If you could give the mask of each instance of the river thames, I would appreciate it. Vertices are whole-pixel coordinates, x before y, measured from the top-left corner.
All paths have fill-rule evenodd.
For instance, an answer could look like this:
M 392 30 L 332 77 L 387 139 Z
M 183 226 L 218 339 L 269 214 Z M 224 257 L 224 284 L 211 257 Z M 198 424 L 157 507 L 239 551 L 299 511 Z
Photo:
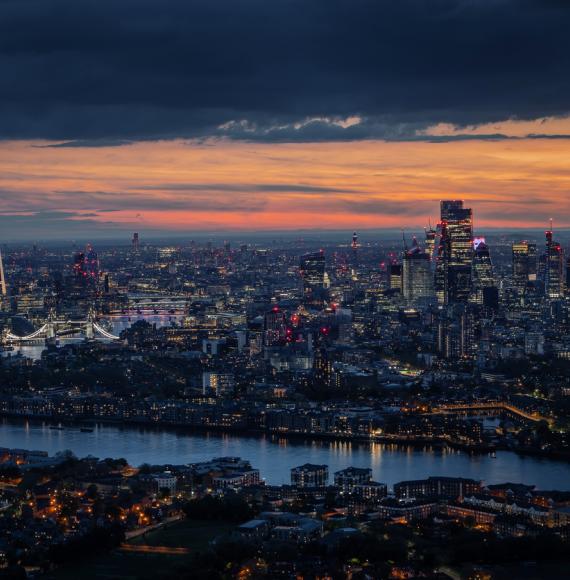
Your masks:
M 330 473 L 349 466 L 371 467 L 374 479 L 392 486 L 397 481 L 435 476 L 467 477 L 482 480 L 486 483 L 517 482 L 536 485 L 540 489 L 570 490 L 570 463 L 534 457 L 525 457 L 512 452 L 500 451 L 493 457 L 486 455 L 472 455 L 456 450 L 420 448 L 379 444 L 297 440 L 224 434 L 191 433 L 173 430 L 159 430 L 101 424 L 95 425 L 92 432 L 81 432 L 79 426 L 67 426 L 62 430 L 53 429 L 48 423 L 3 419 L 0 423 L 0 446 L 47 451 L 51 454 L 68 449 L 80 457 L 91 455 L 101 458 L 112 457 L 123 457 L 136 467 L 142 463 L 161 464 L 183 464 L 203 461 L 220 456 L 238 456 L 251 461 L 252 465 L 260 470 L 262 478 L 271 484 L 289 483 L 289 470 L 293 467 L 308 462 L 328 465 Z

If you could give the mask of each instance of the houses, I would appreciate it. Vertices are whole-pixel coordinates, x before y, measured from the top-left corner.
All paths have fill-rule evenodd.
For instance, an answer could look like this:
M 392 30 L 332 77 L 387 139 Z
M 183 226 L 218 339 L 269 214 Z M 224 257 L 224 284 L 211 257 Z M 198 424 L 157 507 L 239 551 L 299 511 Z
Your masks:
M 239 488 L 251 486 L 259 484 L 260 480 L 260 474 L 258 469 L 249 469 L 242 472 L 235 472 L 225 475 L 216 476 L 212 479 L 214 488 L 217 489 L 240 489 Z
M 453 499 L 476 493 L 480 493 L 482 489 L 482 482 L 471 479 L 447 477 L 430 477 L 423 480 L 402 481 L 394 485 L 394 492 L 397 498 L 404 499 L 410 499 L 422 497 L 443 498 L 448 498 Z
M 257 519 L 249 521 L 238 527 L 238 533 L 243 537 L 255 540 L 272 539 L 299 544 L 308 543 L 308 542 L 322 537 L 324 528 L 322 521 L 312 518 L 302 516 L 298 514 L 287 512 L 262 512 Z
M 517 501 L 506 498 L 496 497 L 489 495 L 471 495 L 462 500 L 467 505 L 486 508 L 498 514 L 504 514 L 510 516 L 519 516 L 537 525 L 551 527 L 558 527 L 570 523 L 570 515 L 565 508 L 557 509 L 550 509 L 536 505 L 530 502 Z
M 369 517 L 372 519 L 397 520 L 403 522 L 425 519 L 439 512 L 439 503 L 434 500 L 410 500 L 406 501 L 389 498 L 381 503 Z

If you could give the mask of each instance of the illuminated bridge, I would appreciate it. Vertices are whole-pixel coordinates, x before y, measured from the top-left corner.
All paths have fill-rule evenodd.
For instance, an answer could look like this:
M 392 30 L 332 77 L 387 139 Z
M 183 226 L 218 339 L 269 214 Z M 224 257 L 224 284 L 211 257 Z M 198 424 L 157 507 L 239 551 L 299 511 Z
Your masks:
M 494 401 L 492 402 L 468 403 L 458 403 L 441 405 L 433 409 L 433 413 L 459 413 L 497 411 L 508 414 L 517 418 L 533 422 L 545 421 L 549 423 L 553 423 L 553 419 L 539 414 L 538 412 L 529 412 L 515 406 L 510 403 L 501 401 Z
M 87 339 L 112 340 L 120 340 L 120 337 L 113 334 L 108 331 L 96 322 L 93 311 L 90 311 L 86 320 L 57 319 L 51 312 L 45 323 L 37 330 L 27 335 L 20 336 L 8 331 L 2 338 L 3 344 L 22 343 L 41 343 L 51 339 L 60 338 L 74 338 L 78 336 L 82 336 Z
M 121 308 L 114 310 L 113 314 L 117 315 L 133 313 L 154 313 L 183 314 L 187 312 L 188 308 L 188 297 L 184 295 L 169 295 L 147 294 L 134 294 L 130 293 L 128 297 L 128 304 Z

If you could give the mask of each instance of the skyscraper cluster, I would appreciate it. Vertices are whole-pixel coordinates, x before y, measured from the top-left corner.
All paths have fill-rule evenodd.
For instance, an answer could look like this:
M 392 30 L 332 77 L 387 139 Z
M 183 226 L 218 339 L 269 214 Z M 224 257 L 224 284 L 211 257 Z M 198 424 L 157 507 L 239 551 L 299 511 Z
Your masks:
M 491 251 L 485 237 L 473 235 L 473 209 L 465 207 L 462 200 L 445 200 L 440 202 L 440 219 L 436 227 L 429 226 L 425 231 L 425 244 L 423 249 L 414 237 L 410 248 L 405 240 L 400 262 L 394 259 L 388 266 L 388 286 L 393 293 L 400 294 L 407 308 L 435 307 L 438 328 L 438 351 L 448 359 L 473 355 L 474 331 L 475 319 L 491 319 L 498 311 L 501 303 L 509 307 L 538 309 L 542 303 L 555 310 L 570 290 L 570 260 L 566 261 L 563 245 L 555 240 L 552 226 L 546 231 L 544 251 L 539 251 L 536 243 L 523 240 L 512 243 L 512 272 L 510 277 L 498 274 L 493 263 Z
M 389 284 L 392 289 L 402 292 L 404 299 L 411 305 L 434 302 L 443 307 L 452 304 L 472 303 L 493 307 L 498 302 L 499 284 L 495 273 L 490 249 L 485 237 L 473 236 L 473 213 L 471 208 L 466 208 L 462 200 L 445 200 L 440 203 L 441 216 L 436 228 L 429 227 L 426 231 L 425 246 L 423 250 L 414 237 L 411 249 L 405 243 L 401 263 L 391 263 L 389 269 Z M 552 226 L 546 231 L 545 252 L 539 255 L 536 243 L 523 240 L 512 243 L 512 269 L 511 288 L 519 299 L 524 301 L 524 296 L 543 296 L 549 301 L 562 299 L 570 285 L 570 260 L 566 261 L 563 245 L 554 239 Z

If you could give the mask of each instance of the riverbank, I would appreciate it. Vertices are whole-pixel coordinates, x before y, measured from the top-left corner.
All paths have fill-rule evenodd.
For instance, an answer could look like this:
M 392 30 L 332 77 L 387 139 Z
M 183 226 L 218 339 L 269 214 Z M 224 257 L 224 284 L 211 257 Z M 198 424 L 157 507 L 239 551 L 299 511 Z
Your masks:
M 121 428 L 142 428 L 159 432 L 164 431 L 194 434 L 225 434 L 250 438 L 269 437 L 275 440 L 286 439 L 308 442 L 316 440 L 331 442 L 367 444 L 397 445 L 402 447 L 421 448 L 429 447 L 434 448 L 441 448 L 448 447 L 470 453 L 489 453 L 497 449 L 495 445 L 471 444 L 446 439 L 423 437 L 402 437 L 392 436 L 332 433 L 310 433 L 274 431 L 265 429 L 239 428 L 211 425 L 207 426 L 191 425 L 180 423 L 156 423 L 140 420 L 121 420 L 109 418 L 78 418 L 59 420 L 48 416 L 26 415 L 0 413 L 0 417 L 18 421 L 27 421 L 47 424 L 55 429 L 92 427 L 96 425 L 110 425 Z
M 422 449 L 426 447 L 438 449 L 448 448 L 461 451 L 471 455 L 484 454 L 492 454 L 498 451 L 506 451 L 526 456 L 566 462 L 570 462 L 570 453 L 528 448 L 513 447 L 503 443 L 481 444 L 452 440 L 448 438 L 412 437 L 402 437 L 387 435 L 377 435 L 369 436 L 360 434 L 287 432 L 264 429 L 241 428 L 211 425 L 205 426 L 180 423 L 154 423 L 142 420 L 124 420 L 109 418 L 78 418 L 59 420 L 49 416 L 28 415 L 0 413 L 0 418 L 6 418 L 18 421 L 33 421 L 47 424 L 51 426 L 83 427 L 97 425 L 110 425 L 122 428 L 143 428 L 158 432 L 163 431 L 192 434 L 225 434 L 250 438 L 269 437 L 275 440 L 286 439 L 296 441 L 309 442 L 317 440 L 321 441 L 345 443 L 395 445 L 405 448 Z
M 274 435 L 263 433 L 240 433 L 221 431 L 200 431 L 144 424 L 95 423 L 89 420 L 90 431 L 83 433 L 80 429 L 85 423 L 67 423 L 62 430 L 49 428 L 55 423 L 44 420 L 29 420 L 20 417 L 0 419 L 0 445 L 4 447 L 45 451 L 51 455 L 70 449 L 77 457 L 124 457 L 131 465 L 138 466 L 144 463 L 158 465 L 183 465 L 208 461 L 213 457 L 236 456 L 250 460 L 268 484 L 279 485 L 290 482 L 290 469 L 303 463 L 325 464 L 329 466 L 329 475 L 350 466 L 372 469 L 374 480 L 391 485 L 399 481 L 421 479 L 430 476 L 469 477 L 491 483 L 510 481 L 531 483 L 541 489 L 553 489 L 570 490 L 570 466 L 569 462 L 524 456 L 508 451 L 497 450 L 495 457 L 488 454 L 473 454 L 445 445 L 434 445 L 417 442 L 372 442 L 368 440 L 346 440 Z

